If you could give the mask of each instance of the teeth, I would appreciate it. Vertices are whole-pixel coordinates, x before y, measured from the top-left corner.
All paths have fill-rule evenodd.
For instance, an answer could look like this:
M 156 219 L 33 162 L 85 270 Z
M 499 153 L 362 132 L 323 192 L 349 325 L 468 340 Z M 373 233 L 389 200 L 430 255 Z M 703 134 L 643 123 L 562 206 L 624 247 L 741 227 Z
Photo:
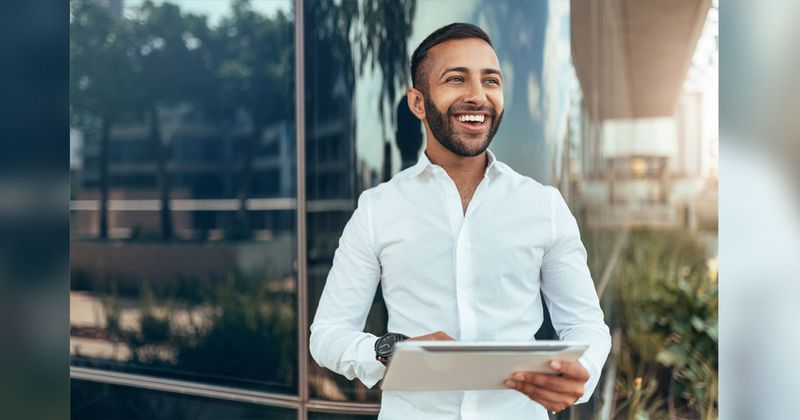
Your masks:
M 468 121 L 470 121 L 483 122 L 485 118 L 485 114 L 479 114 L 475 115 L 463 115 L 459 116 L 459 121 L 463 122 Z

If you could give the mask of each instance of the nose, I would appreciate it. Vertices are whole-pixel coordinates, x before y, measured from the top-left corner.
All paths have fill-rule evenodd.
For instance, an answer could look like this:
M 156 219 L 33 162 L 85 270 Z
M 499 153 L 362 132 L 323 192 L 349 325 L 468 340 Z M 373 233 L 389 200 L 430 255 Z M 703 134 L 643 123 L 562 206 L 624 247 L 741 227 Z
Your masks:
M 486 103 L 486 96 L 483 85 L 480 78 L 470 78 L 468 83 L 466 85 L 467 90 L 463 99 L 465 102 L 469 103 L 482 104 Z

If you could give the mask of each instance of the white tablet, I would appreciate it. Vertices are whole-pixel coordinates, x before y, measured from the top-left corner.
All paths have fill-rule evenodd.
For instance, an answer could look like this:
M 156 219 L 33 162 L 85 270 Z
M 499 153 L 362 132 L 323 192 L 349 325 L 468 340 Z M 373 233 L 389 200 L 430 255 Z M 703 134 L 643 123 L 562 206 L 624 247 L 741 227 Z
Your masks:
M 503 383 L 516 371 L 531 371 L 552 374 L 556 373 L 548 365 L 551 360 L 576 361 L 589 346 L 583 343 L 559 341 L 510 342 L 409 341 L 404 341 L 396 344 L 381 386 L 382 390 L 416 390 L 423 391 L 508 389 Z

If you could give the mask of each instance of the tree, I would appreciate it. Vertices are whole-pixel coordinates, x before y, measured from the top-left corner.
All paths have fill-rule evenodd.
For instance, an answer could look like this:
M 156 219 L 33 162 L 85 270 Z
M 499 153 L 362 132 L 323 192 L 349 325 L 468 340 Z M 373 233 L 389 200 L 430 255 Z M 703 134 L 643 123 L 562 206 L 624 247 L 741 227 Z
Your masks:
M 265 128 L 275 122 L 294 119 L 294 73 L 293 22 L 281 12 L 271 19 L 259 14 L 252 9 L 249 0 L 233 0 L 233 14 L 223 19 L 215 32 L 216 45 L 214 71 L 215 79 L 218 84 L 218 99 L 212 108 L 219 119 L 234 121 L 238 112 L 243 111 L 251 126 L 250 134 L 246 137 L 244 152 L 238 162 L 238 179 L 236 196 L 240 203 L 238 215 L 238 227 L 245 232 L 250 232 L 246 203 L 251 194 L 254 162 Z
M 100 178 L 99 182 L 100 196 L 99 237 L 104 239 L 108 237 L 109 162 L 109 145 L 112 126 L 130 115 L 127 103 L 131 96 L 134 88 L 131 61 L 131 40 L 122 23 L 113 19 L 107 9 L 90 0 L 76 0 L 71 2 L 70 29 L 70 101 L 73 124 L 87 126 L 94 120 L 99 119 L 101 134 L 99 164 Z
M 384 152 L 383 181 L 388 181 L 391 176 L 391 144 L 387 136 L 385 110 L 392 110 L 397 99 L 397 91 L 408 85 L 409 71 L 408 41 L 412 31 L 416 5 L 416 0 L 386 2 L 379 0 L 366 0 L 359 3 L 362 24 L 356 26 L 357 30 L 354 38 L 360 47 L 360 69 L 363 73 L 364 65 L 368 63 L 373 71 L 377 65 L 381 72 L 382 88 L 379 94 L 378 107 L 381 123 Z
M 200 40 L 197 35 L 207 37 L 207 25 L 204 17 L 182 14 L 178 6 L 168 3 L 157 5 L 148 0 L 138 9 L 136 19 L 129 21 L 131 32 L 136 44 L 134 71 L 137 88 L 137 94 L 132 102 L 137 114 L 145 117 L 149 124 L 149 139 L 151 151 L 156 167 L 157 182 L 160 202 L 161 238 L 168 240 L 173 238 L 173 231 L 170 207 L 170 183 L 168 167 L 169 149 L 164 143 L 172 141 L 171 136 L 164 137 L 160 119 L 160 107 L 167 105 L 173 105 L 183 102 L 191 101 L 208 80 L 204 58 L 199 50 Z

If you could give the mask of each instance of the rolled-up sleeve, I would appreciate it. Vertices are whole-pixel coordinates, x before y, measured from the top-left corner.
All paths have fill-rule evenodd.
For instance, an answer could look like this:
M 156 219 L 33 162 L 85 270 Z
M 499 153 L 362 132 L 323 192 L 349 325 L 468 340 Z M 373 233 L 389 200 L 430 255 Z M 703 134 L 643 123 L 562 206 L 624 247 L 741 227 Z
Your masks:
M 334 255 L 332 267 L 328 275 L 315 317 L 310 329 L 310 351 L 313 358 L 321 367 L 325 367 L 350 379 L 358 378 L 365 386 L 372 388 L 385 374 L 385 366 L 375 359 L 374 345 L 377 339 L 375 335 L 364 332 L 365 322 L 372 304 L 380 278 L 380 265 L 374 245 L 374 235 L 369 201 L 370 189 L 360 195 L 357 208 L 345 227 Z
M 555 329 L 560 339 L 589 343 L 589 348 L 578 361 L 589 371 L 590 378 L 585 385 L 584 394 L 576 403 L 582 403 L 588 401 L 598 383 L 601 371 L 611 348 L 611 338 L 587 264 L 587 253 L 582 243 L 576 221 L 558 190 L 549 186 L 551 201 L 552 239 L 551 244 L 544 254 L 541 271 L 541 289 Z

